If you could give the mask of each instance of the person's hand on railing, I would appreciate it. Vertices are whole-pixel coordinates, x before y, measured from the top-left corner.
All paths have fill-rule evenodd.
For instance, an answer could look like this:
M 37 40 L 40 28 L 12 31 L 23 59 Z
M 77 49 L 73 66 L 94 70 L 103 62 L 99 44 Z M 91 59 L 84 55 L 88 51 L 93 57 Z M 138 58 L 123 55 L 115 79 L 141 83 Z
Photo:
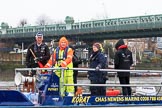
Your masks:
M 99 71 L 100 69 L 100 67 L 98 65 L 95 69 L 95 71 Z
M 114 66 L 109 66 L 108 69 L 114 69 Z
M 62 67 L 66 67 L 67 65 L 68 64 L 64 61 L 62 61 L 60 65 Z
M 46 70 L 41 70 L 41 74 L 48 74 L 48 71 Z
M 135 70 L 135 68 L 136 67 L 132 66 L 131 65 L 130 70 Z

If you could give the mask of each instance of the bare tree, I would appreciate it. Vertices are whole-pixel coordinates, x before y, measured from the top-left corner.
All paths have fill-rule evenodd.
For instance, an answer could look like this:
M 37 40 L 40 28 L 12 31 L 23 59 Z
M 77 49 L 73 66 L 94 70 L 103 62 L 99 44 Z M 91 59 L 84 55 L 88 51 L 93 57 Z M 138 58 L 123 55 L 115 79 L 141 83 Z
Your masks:
M 110 58 L 113 59 L 114 57 L 114 53 L 113 48 L 111 44 L 107 42 L 108 43 L 105 43 L 103 47 L 104 49 L 105 54 L 108 54 L 109 53 Z
M 25 19 L 21 19 L 19 25 L 20 27 L 24 27 L 27 23 L 27 20 Z
M 59 20 L 55 21 L 55 24 L 64 24 L 66 23 L 62 20 Z
M 37 19 L 36 24 L 41 26 L 51 24 L 51 21 L 49 17 L 43 14 L 44 15 L 39 16 Z

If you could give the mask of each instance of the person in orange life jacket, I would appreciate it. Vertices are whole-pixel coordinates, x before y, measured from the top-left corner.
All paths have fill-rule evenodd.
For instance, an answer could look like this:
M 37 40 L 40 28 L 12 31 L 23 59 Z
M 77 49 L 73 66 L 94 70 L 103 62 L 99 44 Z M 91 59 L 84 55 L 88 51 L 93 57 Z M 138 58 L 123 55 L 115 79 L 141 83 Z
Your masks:
M 36 41 L 28 46 L 28 48 L 26 56 L 26 67 L 29 68 L 34 68 L 39 67 L 38 62 L 38 61 L 44 65 L 46 64 L 50 57 L 50 52 L 48 47 L 43 41 L 43 34 L 39 32 L 38 32 L 35 37 Z M 32 76 L 36 74 L 36 71 L 32 71 L 31 76 L 32 74 Z M 31 51 L 29 50 L 32 50 L 36 57 L 35 59 Z
M 71 45 L 68 47 L 72 48 L 73 52 L 73 57 L 72 62 L 73 60 L 73 66 L 74 68 L 78 68 L 78 65 L 82 63 L 82 62 L 77 56 L 75 52 L 75 47 Z M 73 70 L 73 78 L 74 84 L 77 84 L 77 82 L 78 70 Z M 77 88 L 77 86 L 74 86 L 74 91 L 76 94 Z
M 123 40 L 124 39 L 120 39 L 115 45 L 115 47 L 117 51 L 115 53 L 114 63 L 115 65 L 115 69 L 122 69 L 129 70 L 131 66 L 133 63 L 132 52 L 128 49 Z M 130 84 L 130 72 L 117 72 L 117 76 L 118 74 L 120 84 Z M 123 95 L 129 95 L 130 97 L 131 93 L 131 87 L 122 87 L 122 91 Z
M 88 79 L 90 80 L 91 84 L 106 84 L 106 80 L 107 80 L 104 75 L 106 73 L 99 70 L 101 69 L 105 69 L 106 65 L 106 60 L 104 55 L 101 51 L 101 44 L 99 43 L 94 43 L 93 46 L 93 51 L 91 55 L 90 56 L 90 68 L 95 68 L 95 71 L 88 71 Z M 94 96 L 105 96 L 106 94 L 106 87 L 102 87 L 92 86 L 90 87 L 91 95 Z
M 73 64 L 72 60 L 73 56 L 73 50 L 70 48 L 69 48 L 68 44 L 69 46 L 68 39 L 67 41 L 66 37 L 61 37 L 61 39 L 59 41 L 59 46 L 55 49 L 53 54 L 51 56 L 48 62 L 44 67 L 47 68 L 49 68 L 53 66 L 57 68 L 58 67 L 64 67 L 73 68 Z M 65 70 L 64 73 L 64 79 L 63 79 L 65 84 L 74 84 L 73 81 L 73 70 Z M 64 86 L 64 88 L 60 88 L 60 92 L 61 91 L 74 94 L 74 86 Z M 62 79 L 61 78 L 61 72 L 60 70 L 56 70 L 55 72 L 58 77 L 60 77 L 60 83 Z

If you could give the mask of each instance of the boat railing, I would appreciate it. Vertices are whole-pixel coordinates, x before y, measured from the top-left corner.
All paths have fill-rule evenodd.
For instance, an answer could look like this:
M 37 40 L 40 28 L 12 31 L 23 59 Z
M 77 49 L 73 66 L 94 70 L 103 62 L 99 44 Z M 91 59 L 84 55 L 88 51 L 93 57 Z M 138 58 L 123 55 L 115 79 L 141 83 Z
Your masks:
M 23 71 L 27 70 L 25 71 L 38 70 L 76 70 L 84 72 L 89 71 L 95 71 L 95 69 L 93 68 L 65 68 L 59 67 L 61 68 L 15 68 L 15 72 L 18 71 Z M 105 71 L 110 73 L 123 72 L 133 72 L 148 73 L 162 73 L 162 71 L 160 70 L 127 70 L 113 69 L 101 69 L 98 71 Z
M 138 87 L 136 86 L 141 87 L 148 87 L 150 86 L 161 87 L 162 85 L 160 81 L 159 84 L 151 85 L 147 82 L 146 84 L 124 84 L 120 85 L 122 84 L 117 84 L 117 75 L 116 73 L 119 72 L 123 72 L 138 73 L 136 72 L 141 73 L 162 73 L 162 71 L 160 70 L 128 70 L 112 69 L 100 69 L 100 71 L 105 71 L 109 73 L 107 74 L 111 73 L 115 73 L 115 79 L 115 83 L 113 84 L 108 83 L 104 84 L 64 84 L 64 81 L 61 82 L 63 82 L 63 86 L 99 86 L 114 87 L 120 87 L 125 86 Z M 64 70 L 76 70 L 87 73 L 87 71 L 95 71 L 95 69 L 93 68 L 65 68 L 59 67 L 61 68 L 16 68 L 15 71 L 15 75 L 17 72 L 24 71 L 30 71 L 34 70 L 37 71 L 38 75 L 39 74 L 41 70 L 48 70 L 46 71 L 52 72 L 56 70 L 61 70 L 62 74 L 61 73 L 61 78 L 62 80 L 64 76 L 63 72 L 64 74 Z
M 81 83 L 73 84 L 66 84 L 64 81 L 64 71 L 67 70 L 77 70 L 84 73 L 84 72 L 91 71 L 95 71 L 95 69 L 93 68 L 64 68 L 61 67 L 57 68 L 16 68 L 15 71 L 15 77 L 18 73 L 21 76 L 19 73 L 24 72 L 30 72 L 34 70 L 38 73 L 37 74 L 31 77 L 33 78 L 34 76 L 35 80 L 37 76 L 40 76 L 41 81 L 40 79 L 38 86 L 37 87 L 36 83 L 33 84 L 35 88 L 33 89 L 32 86 L 28 88 L 24 87 L 25 83 L 22 84 L 24 85 L 16 86 L 18 91 L 19 90 L 23 90 L 29 94 L 32 93 L 40 95 L 39 100 L 45 100 L 40 103 L 40 104 L 45 105 L 49 105 L 49 103 L 54 102 L 52 104 L 57 106 L 59 102 L 66 106 L 67 105 L 78 105 L 93 106 L 97 105 L 106 106 L 104 105 L 110 106 L 119 105 L 125 103 L 123 104 L 131 103 L 127 105 L 135 105 L 137 104 L 142 105 L 151 104 L 156 102 L 157 104 L 162 103 L 162 97 L 160 93 L 162 84 L 160 81 L 154 84 L 152 84 L 146 81 L 146 83 L 144 84 L 131 84 L 133 83 L 127 84 L 121 84 L 117 83 L 113 84 L 109 83 L 103 84 L 90 84 L 90 83 L 86 81 L 82 81 Z M 162 73 L 162 71 L 160 70 L 127 70 L 107 69 L 100 69 L 100 71 L 104 71 L 110 73 L 124 72 L 137 73 Z M 106 95 L 104 96 L 92 96 L 91 97 L 90 92 L 83 91 L 90 87 L 91 86 L 97 86 L 101 87 L 103 86 L 107 88 L 106 91 Z M 79 95 L 75 94 L 70 96 L 67 92 L 61 89 L 65 86 L 76 86 L 82 90 Z M 131 91 L 132 95 L 130 96 L 125 96 L 121 94 L 120 90 L 123 86 L 127 87 L 136 88 L 136 92 Z M 61 77 L 59 78 L 54 72 L 58 70 L 62 71 L 61 72 Z M 47 71 L 49 73 L 45 74 L 41 74 L 41 70 Z M 117 89 L 111 89 L 114 87 L 119 87 L 120 89 L 116 88 Z M 34 92 L 31 92 L 28 90 L 34 90 Z M 48 99 L 50 99 L 50 102 L 49 102 L 48 103 Z M 20 88 L 22 87 L 26 88 L 24 89 Z M 112 91 L 110 90 L 114 90 L 114 92 Z M 87 79 L 88 81 L 88 76 Z M 55 80 L 50 80 L 53 79 Z M 19 84 L 19 79 L 18 82 Z

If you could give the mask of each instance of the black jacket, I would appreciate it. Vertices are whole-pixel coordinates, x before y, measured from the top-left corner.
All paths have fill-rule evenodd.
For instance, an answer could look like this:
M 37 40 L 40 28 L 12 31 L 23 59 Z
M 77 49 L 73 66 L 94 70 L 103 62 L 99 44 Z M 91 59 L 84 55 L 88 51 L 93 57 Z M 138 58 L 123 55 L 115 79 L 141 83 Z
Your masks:
M 39 67 L 37 62 L 34 61 L 34 57 L 31 52 L 30 49 L 34 52 L 35 56 L 38 57 L 40 62 L 44 65 L 47 63 L 50 57 L 50 52 L 48 46 L 44 43 L 43 43 L 39 46 L 35 43 L 37 42 L 33 43 L 30 45 L 29 46 L 27 51 L 26 60 L 26 65 L 28 68 L 32 68 Z
M 72 62 L 73 60 L 73 67 L 78 68 L 78 65 L 82 63 L 82 62 L 77 56 L 74 51 Z
M 115 54 L 114 65 L 115 63 L 115 69 L 122 69 L 129 70 L 131 65 L 133 64 L 132 52 L 129 50 L 128 49 L 126 45 L 124 45 L 124 41 L 121 39 L 116 43 L 115 47 L 117 50 L 117 52 Z M 130 76 L 130 72 L 118 72 L 118 76 L 121 77 L 123 77 Z

